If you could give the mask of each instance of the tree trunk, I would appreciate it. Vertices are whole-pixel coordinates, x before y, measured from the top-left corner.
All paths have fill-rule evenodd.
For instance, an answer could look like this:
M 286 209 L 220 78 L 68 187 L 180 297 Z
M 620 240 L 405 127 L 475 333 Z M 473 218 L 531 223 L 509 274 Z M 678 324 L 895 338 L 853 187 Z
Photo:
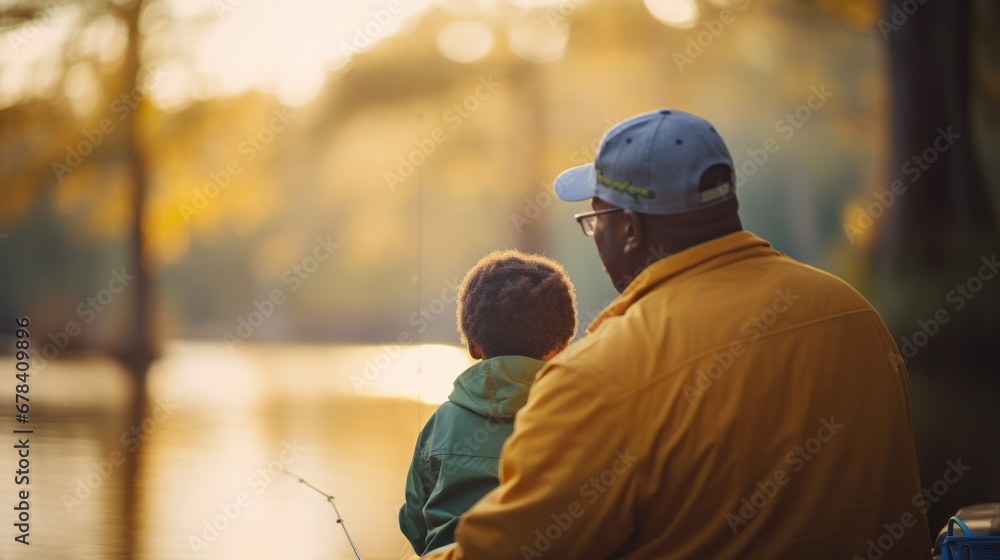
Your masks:
M 152 332 L 153 307 L 151 297 L 151 283 L 144 250 L 145 242 L 143 223 L 148 182 L 146 156 L 142 144 L 142 104 L 146 102 L 143 98 L 132 111 L 123 128 L 123 140 L 129 173 L 132 201 L 132 211 L 126 263 L 127 271 L 133 274 L 130 312 L 131 332 L 125 347 L 120 350 L 119 358 L 130 375 L 133 389 L 130 412 L 130 427 L 139 426 L 146 415 L 146 386 L 148 369 L 156 354 Z M 123 496 L 123 539 L 124 557 L 135 558 L 137 551 L 136 539 L 139 514 L 141 449 L 127 455 L 123 471 L 125 477 Z M 122 13 L 128 32 L 128 36 L 123 67 L 122 91 L 127 95 L 134 95 L 141 83 L 139 75 L 141 67 L 141 41 L 139 22 L 145 2 L 141 0 L 134 0 Z
M 989 283 L 980 272 L 1000 248 L 1000 237 L 987 186 L 976 154 L 970 106 L 972 87 L 972 13 L 970 0 L 887 0 L 880 31 L 887 36 L 891 94 L 891 174 L 882 193 L 897 179 L 906 189 L 892 198 L 880 223 L 872 258 L 876 302 L 886 316 L 907 363 L 913 388 L 913 423 L 923 487 L 937 489 L 950 464 L 966 465 L 970 470 L 943 495 L 935 493 L 928 499 L 928 521 L 933 536 L 960 506 L 997 500 L 999 489 L 993 476 L 1000 466 L 1000 451 L 987 434 L 997 425 L 995 394 L 1000 389 L 994 352 L 1000 279 Z
M 916 0 L 887 0 L 887 11 L 878 27 L 888 40 L 891 98 L 891 138 L 890 176 L 882 191 L 898 179 L 906 189 L 887 205 L 872 257 L 880 299 L 889 302 L 887 311 L 900 337 L 914 333 L 918 320 L 928 320 L 942 307 L 957 319 L 925 346 L 919 348 L 919 361 L 937 366 L 958 365 L 970 373 L 983 364 L 984 352 L 989 352 L 991 335 L 982 328 L 990 319 L 973 305 L 957 310 L 947 300 L 951 290 L 977 272 L 982 257 L 990 257 L 996 250 L 1000 239 L 987 188 L 975 157 L 970 110 L 970 0 L 928 1 L 922 4 Z

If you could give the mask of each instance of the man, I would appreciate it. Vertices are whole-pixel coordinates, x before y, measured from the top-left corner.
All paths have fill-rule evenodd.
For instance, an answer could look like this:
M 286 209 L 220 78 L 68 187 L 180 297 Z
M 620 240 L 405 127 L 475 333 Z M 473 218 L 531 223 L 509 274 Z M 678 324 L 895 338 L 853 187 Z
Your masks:
M 539 374 L 501 458 L 501 485 L 471 509 L 459 524 L 455 543 L 432 558 L 675 559 L 928 559 L 931 545 L 922 501 L 911 426 L 910 385 L 895 344 L 875 309 L 845 282 L 787 257 L 741 227 L 733 179 L 733 163 L 723 140 L 709 122 L 684 112 L 662 110 L 637 116 L 614 127 L 603 139 L 594 163 L 565 171 L 555 182 L 556 193 L 564 200 L 592 200 L 593 211 L 576 216 L 585 234 L 593 236 L 603 265 L 620 294 L 590 325 L 587 336 L 553 359 Z

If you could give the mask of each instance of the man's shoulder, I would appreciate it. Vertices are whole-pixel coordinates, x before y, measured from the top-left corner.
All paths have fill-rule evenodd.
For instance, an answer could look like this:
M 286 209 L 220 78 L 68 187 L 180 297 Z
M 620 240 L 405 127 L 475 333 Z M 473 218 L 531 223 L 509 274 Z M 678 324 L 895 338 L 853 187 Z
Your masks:
M 539 374 L 535 385 L 544 380 L 545 385 L 555 384 L 562 390 L 567 390 L 596 399 L 613 398 L 617 392 L 616 387 L 626 390 L 632 388 L 630 374 L 643 368 L 649 353 L 640 337 L 628 334 L 634 329 L 622 315 L 606 319 L 596 331 L 581 338 L 551 360 Z
M 841 304 L 845 309 L 864 310 L 876 312 L 874 306 L 852 285 L 842 278 L 831 273 L 802 262 L 786 257 L 784 261 L 788 264 L 789 272 L 789 283 L 795 283 L 801 293 L 810 294 L 818 299 Z
M 577 368 L 584 364 L 593 372 L 592 364 L 600 369 L 605 369 L 619 362 L 624 353 L 628 351 L 635 343 L 634 337 L 628 337 L 628 321 L 625 316 L 614 316 L 604 319 L 599 327 L 593 332 L 586 335 L 572 344 L 565 350 L 552 359 L 546 369 L 555 366 Z M 595 373 L 604 373 L 600 371 Z
M 685 278 L 673 286 L 661 286 L 666 292 L 676 288 L 676 293 L 698 293 L 705 301 L 700 301 L 694 306 L 676 306 L 681 310 L 697 313 L 702 306 L 730 306 L 737 310 L 754 308 L 773 298 L 775 294 L 791 292 L 794 296 L 795 301 L 806 303 L 796 305 L 799 311 L 809 315 L 865 310 L 874 311 L 874 307 L 859 291 L 843 278 L 779 252 L 775 251 L 766 255 L 735 261 L 724 266 Z

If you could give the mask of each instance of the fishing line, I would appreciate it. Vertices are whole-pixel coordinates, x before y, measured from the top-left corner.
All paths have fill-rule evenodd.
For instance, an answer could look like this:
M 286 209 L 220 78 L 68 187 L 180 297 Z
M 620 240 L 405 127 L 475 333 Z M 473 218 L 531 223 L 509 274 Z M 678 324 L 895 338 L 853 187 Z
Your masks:
M 418 166 L 417 171 L 417 210 L 416 261 L 416 294 L 417 298 L 416 309 L 420 310 L 422 302 L 422 284 L 424 220 L 424 179 L 423 166 Z M 420 395 L 422 372 L 422 339 L 421 332 L 418 328 L 415 336 L 416 350 L 416 393 L 415 397 L 416 403 L 417 420 L 416 424 L 419 430 L 421 416 L 422 400 Z M 418 138 L 422 138 L 424 128 L 423 123 L 425 117 L 423 113 L 418 113 L 415 117 L 417 122 Z
M 298 480 L 300 482 L 326 498 L 329 503 L 333 506 L 337 517 L 336 522 L 341 525 L 348 541 L 354 553 L 358 560 L 363 560 L 357 549 L 349 533 L 345 523 L 336 505 L 334 496 L 328 494 L 319 489 L 311 484 L 302 477 L 291 472 L 286 469 L 283 473 Z

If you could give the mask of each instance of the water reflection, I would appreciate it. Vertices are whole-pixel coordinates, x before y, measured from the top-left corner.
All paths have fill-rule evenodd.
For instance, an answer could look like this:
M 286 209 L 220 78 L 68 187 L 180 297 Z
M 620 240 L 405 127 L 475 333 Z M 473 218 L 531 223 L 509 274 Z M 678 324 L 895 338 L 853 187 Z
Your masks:
M 302 559 L 354 558 L 331 507 L 322 497 L 280 472 L 284 465 L 333 495 L 365 560 L 410 558 L 409 546 L 397 530 L 396 517 L 416 433 L 458 375 L 471 361 L 460 348 L 448 347 L 240 346 L 231 354 L 224 344 L 180 342 L 170 344 L 151 372 L 145 418 L 134 424 L 130 421 L 125 372 L 101 358 L 57 361 L 32 376 L 31 549 L 14 548 L 12 525 L 4 523 L 0 535 L 0 557 L 97 559 L 127 557 L 152 560 L 182 558 L 277 558 Z M 125 478 L 120 458 L 133 453 L 140 455 L 133 523 L 125 523 Z M 13 479 L 6 475 L 0 485 L 0 506 L 7 510 L 15 501 Z M 135 527 L 135 552 L 123 553 L 125 530 Z M 0 417 L 6 435 L 15 427 L 10 413 Z M 366 364 L 378 365 L 376 374 L 362 375 Z M 9 466 L 10 450 L 6 443 L 3 464 Z M 3 357 L 0 363 L 9 372 L 13 362 Z M 379 355 L 392 354 L 388 362 Z

